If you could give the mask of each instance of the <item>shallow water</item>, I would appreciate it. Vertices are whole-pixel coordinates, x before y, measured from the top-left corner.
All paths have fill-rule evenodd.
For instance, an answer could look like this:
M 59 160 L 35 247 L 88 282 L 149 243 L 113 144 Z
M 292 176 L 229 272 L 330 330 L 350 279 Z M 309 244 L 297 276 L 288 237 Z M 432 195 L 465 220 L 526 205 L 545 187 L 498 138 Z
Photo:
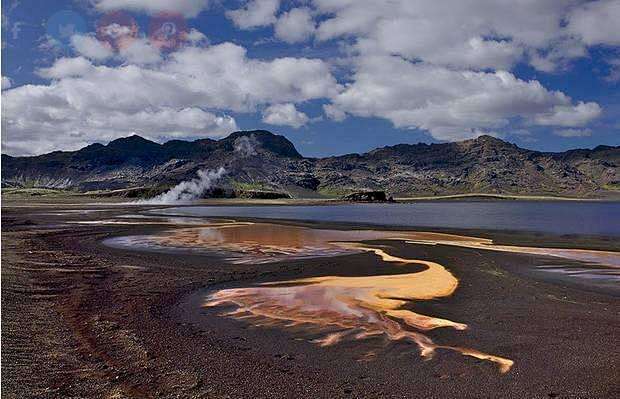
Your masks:
M 383 249 L 355 243 L 340 243 L 343 248 L 372 252 L 384 262 L 395 263 L 403 267 L 410 265 L 422 266 L 423 270 L 403 274 L 354 277 L 326 276 L 263 284 L 257 287 L 225 289 L 211 294 L 206 299 L 205 307 L 216 307 L 224 305 L 234 305 L 236 310 L 224 314 L 230 317 L 252 319 L 261 324 L 267 322 L 278 323 L 288 327 L 301 325 L 326 331 L 325 336 L 312 342 L 324 346 L 334 345 L 344 339 L 360 340 L 375 337 L 383 337 L 390 341 L 411 341 L 418 345 L 422 357 L 431 359 L 438 349 L 455 351 L 464 355 L 495 363 L 501 373 L 508 372 L 513 364 L 512 360 L 473 349 L 436 344 L 425 332 L 439 328 L 467 329 L 467 324 L 421 314 L 401 308 L 408 303 L 450 296 L 458 287 L 458 280 L 442 265 L 436 262 L 392 256 Z
M 244 263 L 257 264 L 303 258 L 341 255 L 358 252 L 369 252 L 379 257 L 376 276 L 338 276 L 335 269 L 333 275 L 262 284 L 258 286 L 224 289 L 209 293 L 204 302 L 205 307 L 235 307 L 224 316 L 249 320 L 258 325 L 302 326 L 322 332 L 323 337 L 312 342 L 323 346 L 335 344 L 346 338 L 357 340 L 380 336 L 390 341 L 408 340 L 418 345 L 422 357 L 431 358 L 437 350 L 448 350 L 495 363 L 502 374 L 509 371 L 513 363 L 510 359 L 473 349 L 434 343 L 428 332 L 437 328 L 467 329 L 466 320 L 455 321 L 418 313 L 405 306 L 412 303 L 450 296 L 457 288 L 460 281 L 445 266 L 429 259 L 411 259 L 393 256 L 384 247 L 373 244 L 362 244 L 361 241 L 386 240 L 398 240 L 413 245 L 442 245 L 504 252 L 521 253 L 582 261 L 584 267 L 549 267 L 548 271 L 554 273 L 567 273 L 578 278 L 593 279 L 595 275 L 617 278 L 620 265 L 620 253 L 599 251 L 495 245 L 491 239 L 432 232 L 364 230 L 333 230 L 267 223 L 241 222 L 230 220 L 208 220 L 198 218 L 152 235 L 117 237 L 105 241 L 107 245 L 132 249 L 218 254 L 232 263 Z M 381 266 L 381 262 L 393 263 L 405 269 L 406 273 L 388 274 Z M 604 265 L 604 268 L 589 267 L 586 263 Z
M 532 231 L 562 234 L 611 235 L 620 236 L 620 202 L 548 201 L 448 201 L 444 202 L 424 202 L 405 204 L 351 204 L 324 206 L 199 206 L 172 208 L 152 211 L 156 213 L 186 216 L 239 217 L 342 222 L 397 226 L 528 231 Z
M 348 241 L 391 240 L 402 240 L 411 244 L 434 245 L 444 245 L 486 250 L 546 256 L 573 260 L 595 265 L 602 265 L 612 268 L 620 268 L 620 253 L 608 251 L 524 246 L 500 245 L 496 244 L 490 239 L 462 235 L 417 231 L 360 230 L 342 230 L 320 229 L 279 224 L 229 221 L 209 221 L 197 219 L 187 219 L 176 228 L 150 235 L 116 237 L 104 241 L 106 245 L 131 249 L 168 251 L 180 252 L 184 251 L 214 253 L 222 254 L 233 263 L 263 263 L 302 258 L 333 256 L 349 252 L 351 248 L 344 249 L 339 243 Z M 201 224 L 201 227 L 189 227 L 193 224 Z

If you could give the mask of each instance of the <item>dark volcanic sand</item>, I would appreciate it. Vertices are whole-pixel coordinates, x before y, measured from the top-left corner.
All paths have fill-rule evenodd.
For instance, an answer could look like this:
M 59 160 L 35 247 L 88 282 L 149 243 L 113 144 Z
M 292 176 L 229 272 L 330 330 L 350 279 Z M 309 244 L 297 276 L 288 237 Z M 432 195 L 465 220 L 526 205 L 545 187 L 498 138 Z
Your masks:
M 252 327 L 249 323 L 219 316 L 223 309 L 200 309 L 207 290 L 320 275 L 367 275 L 377 273 L 377 257 L 370 253 L 257 265 L 233 265 L 208 256 L 153 253 L 114 249 L 99 244 L 102 239 L 114 236 L 154 232 L 164 227 L 144 225 L 124 226 L 61 225 L 68 220 L 98 220 L 107 213 L 44 215 L 61 209 L 50 207 L 2 208 L 2 396 L 9 398 L 40 397 L 332 397 L 596 397 L 620 397 L 619 362 L 620 299 L 604 289 L 589 288 L 532 272 L 529 266 L 549 261 L 531 256 L 442 246 L 406 245 L 400 242 L 383 241 L 393 256 L 432 260 L 448 267 L 461 283 L 452 297 L 413 304 L 418 312 L 469 324 L 469 330 L 437 329 L 426 333 L 438 343 L 473 348 L 516 361 L 511 371 L 502 376 L 494 364 L 442 350 L 431 360 L 422 360 L 415 345 L 408 343 L 385 344 L 383 340 L 347 341 L 328 347 L 318 347 L 304 331 L 271 327 Z M 576 247 L 613 247 L 618 243 L 592 239 L 547 237 L 547 242 L 574 242 Z M 528 242 L 525 236 L 501 235 L 502 242 Z M 359 361 L 371 348 L 379 351 L 374 361 Z M 382 263 L 382 274 L 397 268 Z M 130 212 L 116 207 L 108 215 Z

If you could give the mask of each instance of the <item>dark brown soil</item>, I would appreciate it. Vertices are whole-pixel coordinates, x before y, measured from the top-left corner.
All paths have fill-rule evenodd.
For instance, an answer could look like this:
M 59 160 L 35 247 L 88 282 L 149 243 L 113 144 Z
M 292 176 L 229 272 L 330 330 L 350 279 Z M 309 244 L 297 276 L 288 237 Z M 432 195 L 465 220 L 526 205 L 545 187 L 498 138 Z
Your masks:
M 162 227 L 144 225 L 128 226 L 67 225 L 63 222 L 94 219 L 129 211 L 117 208 L 95 213 L 60 213 L 61 207 L 2 208 L 2 398 L 121 397 L 302 397 L 313 398 L 360 397 L 426 397 L 449 398 L 480 397 L 546 398 L 561 397 L 620 397 L 619 364 L 620 299 L 608 292 L 546 279 L 530 271 L 532 265 L 546 260 L 529 256 L 438 246 L 434 247 L 385 242 L 393 255 L 434 260 L 447 266 L 462 282 L 452 298 L 413 304 L 416 310 L 470 325 L 467 331 L 440 329 L 427 333 L 438 343 L 474 348 L 515 360 L 513 370 L 502 376 L 492 364 L 443 350 L 429 361 L 421 360 L 415 345 L 374 340 L 347 342 L 324 348 L 310 343 L 306 331 L 273 327 L 253 327 L 244 322 L 219 316 L 220 310 L 205 310 L 199 306 L 209 289 L 325 274 L 359 275 L 391 270 L 370 254 L 256 265 L 234 265 L 208 256 L 153 253 L 114 249 L 101 245 L 100 240 L 116 235 L 149 233 Z M 583 247 L 607 247 L 606 242 L 572 237 L 574 244 Z M 380 350 L 374 360 L 362 361 L 363 355 L 371 349 Z M 527 237 L 514 236 L 514 242 L 528 241 Z M 505 234 L 501 240 L 510 241 L 511 235 Z M 566 244 L 566 238 L 554 241 Z

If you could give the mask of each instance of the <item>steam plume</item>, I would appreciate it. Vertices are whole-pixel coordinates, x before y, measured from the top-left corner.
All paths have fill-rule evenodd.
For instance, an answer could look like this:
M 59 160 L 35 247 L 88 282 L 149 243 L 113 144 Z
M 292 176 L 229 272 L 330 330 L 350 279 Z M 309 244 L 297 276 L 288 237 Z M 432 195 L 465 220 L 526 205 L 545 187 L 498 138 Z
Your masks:
M 177 185 L 168 191 L 150 199 L 137 201 L 140 204 L 169 204 L 186 203 L 199 198 L 207 190 L 212 186 L 214 182 L 221 178 L 227 171 L 221 166 L 218 170 L 200 170 L 197 172 L 198 178 L 182 182 Z
M 256 147 L 260 144 L 253 133 L 251 136 L 242 136 L 235 140 L 234 145 L 234 151 L 240 153 L 242 157 L 248 157 L 257 154 Z

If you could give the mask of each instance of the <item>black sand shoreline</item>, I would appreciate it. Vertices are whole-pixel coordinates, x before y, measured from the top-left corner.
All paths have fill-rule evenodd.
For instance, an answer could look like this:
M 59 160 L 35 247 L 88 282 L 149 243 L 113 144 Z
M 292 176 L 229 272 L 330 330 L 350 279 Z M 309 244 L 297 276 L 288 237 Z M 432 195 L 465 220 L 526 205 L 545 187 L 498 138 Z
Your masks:
M 307 332 L 274 327 L 256 327 L 217 314 L 222 312 L 195 307 L 208 290 L 333 273 L 360 275 L 375 273 L 377 266 L 390 273 L 390 266 L 379 265 L 371 253 L 256 265 L 232 265 L 200 255 L 183 256 L 114 249 L 100 244 L 105 237 L 161 231 L 165 226 L 108 226 L 74 225 L 46 228 L 70 220 L 91 220 L 119 212 L 119 208 L 88 214 L 40 215 L 51 208 L 3 208 L 2 347 L 3 397 L 300 397 L 612 397 L 620 394 L 617 378 L 620 354 L 616 344 L 620 310 L 619 298 L 542 278 L 525 271 L 522 265 L 540 261 L 540 257 L 440 246 L 406 245 L 395 241 L 383 242 L 395 254 L 436 260 L 447 266 L 460 280 L 459 288 L 451 297 L 411 304 L 417 311 L 468 323 L 470 328 L 462 333 L 440 328 L 429 333 L 436 342 L 473 347 L 512 358 L 516 365 L 507 375 L 500 375 L 490 364 L 443 351 L 427 362 L 420 359 L 414 346 L 380 342 L 346 342 L 322 349 L 310 343 Z M 611 238 L 538 235 L 470 231 L 468 235 L 485 234 L 498 242 L 525 245 L 533 242 L 595 249 L 618 250 L 618 243 Z M 278 222 L 325 228 L 352 228 L 345 224 Z M 359 361 L 370 348 L 380 351 L 373 361 Z

